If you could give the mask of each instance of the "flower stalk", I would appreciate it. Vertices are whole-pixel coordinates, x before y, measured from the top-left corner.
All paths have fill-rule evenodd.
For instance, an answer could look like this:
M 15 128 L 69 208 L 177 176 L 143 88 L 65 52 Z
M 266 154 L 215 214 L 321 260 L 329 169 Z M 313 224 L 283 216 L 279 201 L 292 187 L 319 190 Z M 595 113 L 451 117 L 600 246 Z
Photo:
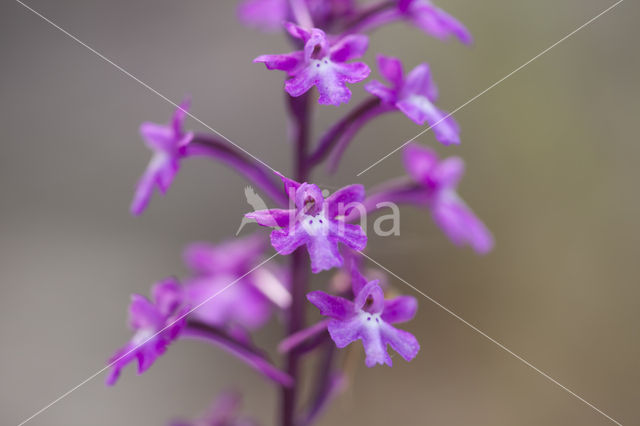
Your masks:
M 130 208 L 132 215 L 141 215 L 149 206 L 154 194 L 166 194 L 187 158 L 204 157 L 226 165 L 249 181 L 243 192 L 253 211 L 244 215 L 236 236 L 252 221 L 271 230 L 269 235 L 259 232 L 215 244 L 200 241 L 187 245 L 182 256 L 189 272 L 184 279 L 165 278 L 153 285 L 149 297 L 133 294 L 129 308 L 131 339 L 110 358 L 107 385 L 114 385 L 127 365 L 138 362 L 138 374 L 144 373 L 179 340 L 194 339 L 223 349 L 275 384 L 280 390 L 279 426 L 305 426 L 313 424 L 347 384 L 342 358 L 346 346 L 361 345 L 364 350 L 364 365 L 371 368 L 415 359 L 421 349 L 417 338 L 400 325 L 414 319 L 418 306 L 417 299 L 392 292 L 381 270 L 364 270 L 362 252 L 369 242 L 364 225 L 356 221 L 388 204 L 408 204 L 429 211 L 434 221 L 454 244 L 466 245 L 483 254 L 491 250 L 494 241 L 489 231 L 458 194 L 457 186 L 464 173 L 464 164 L 459 157 L 439 158 L 433 150 L 410 143 L 403 151 L 405 175 L 382 183 L 367 192 L 362 184 L 349 184 L 332 192 L 313 183 L 313 172 L 325 163 L 331 173 L 336 171 L 345 152 L 362 128 L 385 113 L 398 112 L 420 126 L 429 124 L 437 141 L 445 146 L 460 144 L 460 129 L 454 118 L 437 107 L 439 93 L 426 61 L 405 74 L 401 59 L 377 54 L 377 70 L 385 82 L 370 78 L 362 87 L 371 95 L 339 118 L 313 143 L 312 132 L 314 103 L 333 109 L 351 101 L 353 87 L 369 78 L 372 69 L 361 59 L 369 47 L 368 32 L 395 21 L 405 21 L 440 39 L 455 38 L 470 44 L 471 36 L 461 23 L 427 0 L 383 0 L 367 7 L 350 0 L 244 0 L 239 9 L 241 22 L 264 31 L 285 31 L 294 50 L 288 53 L 259 55 L 253 62 L 284 73 L 285 106 L 289 127 L 292 180 L 215 135 L 184 130 L 190 100 L 185 100 L 165 124 L 143 123 L 139 131 L 152 156 L 137 185 Z M 240 395 L 235 392 L 224 392 L 204 415 L 193 421 L 177 421 L 172 426 L 218 425 L 257 426 L 258 422 L 240 414 Z M 279 359 L 272 363 L 265 350 L 253 344 L 253 336 L 275 317 L 284 335 L 278 347 Z M 303 378 L 301 363 L 309 354 L 318 356 L 315 373 Z M 267 256 L 269 244 L 280 256 L 288 256 L 286 265 Z M 311 276 L 318 277 L 322 287 L 310 292 Z M 314 306 L 322 317 L 311 322 L 308 313 Z M 302 401 L 303 381 L 311 390 L 308 401 Z M 253 185 L 269 197 L 266 203 L 254 190 Z M 392 360 L 391 349 L 400 356 Z M 368 143 L 385 143 L 374 138 Z

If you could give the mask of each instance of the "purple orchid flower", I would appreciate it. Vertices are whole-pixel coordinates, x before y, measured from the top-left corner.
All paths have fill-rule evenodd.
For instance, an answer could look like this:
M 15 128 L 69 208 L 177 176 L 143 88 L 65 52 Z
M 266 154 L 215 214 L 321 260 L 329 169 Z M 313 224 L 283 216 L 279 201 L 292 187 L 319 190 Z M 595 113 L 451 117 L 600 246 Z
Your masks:
M 459 128 L 455 120 L 445 112 L 439 109 L 434 105 L 438 97 L 438 90 L 432 79 L 428 63 L 423 63 L 414 68 L 405 78 L 401 61 L 396 58 L 378 55 L 379 72 L 392 84 L 390 88 L 377 80 L 373 80 L 364 85 L 365 89 L 385 102 L 394 106 L 417 124 L 422 125 L 427 121 L 432 128 L 436 137 L 443 145 L 460 144 Z
M 185 316 L 188 311 L 186 307 L 182 305 L 182 290 L 176 279 L 168 278 L 154 285 L 152 289 L 152 302 L 137 294 L 133 294 L 129 310 L 129 326 L 135 333 L 131 340 L 113 355 L 109 362 L 112 369 L 106 380 L 106 384 L 110 386 L 116 383 L 120 375 L 121 370 L 127 365 L 137 359 L 138 363 L 138 374 L 144 373 L 178 336 L 185 323 Z
M 197 419 L 192 421 L 184 420 L 172 421 L 169 426 L 256 426 L 259 424 L 252 419 L 240 416 L 240 411 L 242 407 L 242 398 L 240 394 L 236 392 L 223 392 L 213 403 L 207 412 Z
M 153 156 L 147 168 L 139 180 L 131 205 L 130 210 L 133 215 L 140 215 L 146 208 L 156 187 L 163 195 L 167 191 L 179 169 L 179 160 L 184 154 L 185 147 L 190 143 L 194 136 L 193 132 L 184 132 L 183 128 L 190 102 L 186 100 L 175 110 L 170 124 L 164 125 L 148 122 L 143 123 L 140 127 L 140 133 L 146 144 L 153 152 Z
M 456 189 L 458 183 L 464 173 L 464 162 L 458 157 L 452 157 L 439 161 L 437 154 L 431 149 L 412 144 L 405 148 L 404 153 L 405 168 L 412 179 L 420 185 L 421 189 L 411 196 L 414 202 L 428 206 L 432 213 L 434 220 L 454 244 L 459 245 L 469 244 L 477 252 L 482 254 L 487 253 L 493 248 L 493 238 L 490 232 L 458 195 Z
M 315 291 L 308 294 L 307 299 L 320 310 L 321 314 L 330 318 L 328 325 L 329 334 L 338 348 L 342 348 L 359 339 L 362 341 L 366 356 L 365 363 L 369 368 L 379 364 L 386 364 L 392 367 L 392 360 L 387 351 L 388 344 L 407 361 L 411 361 L 417 354 L 420 348 L 418 341 L 411 333 L 394 328 L 391 324 L 409 321 L 415 315 L 417 308 L 417 302 L 415 298 L 408 296 L 403 296 L 390 300 L 385 300 L 383 291 L 377 280 L 365 284 L 354 279 L 353 288 L 355 299 L 352 301 L 320 291 Z
M 302 245 L 306 245 L 311 261 L 311 267 L 313 274 L 343 265 L 343 259 L 338 250 L 338 243 L 342 243 L 355 250 L 362 250 L 366 247 L 367 238 L 360 226 L 346 223 L 343 218 L 354 206 L 364 200 L 364 187 L 360 185 L 350 185 L 339 190 L 325 199 L 319 187 L 313 184 L 299 183 L 282 176 L 287 194 L 296 206 L 290 210 L 280 209 L 261 210 L 246 214 L 246 217 L 254 219 L 262 226 L 280 227 L 271 233 L 271 243 L 278 253 L 285 255 L 290 254 Z
M 287 54 L 275 55 L 262 55 L 253 60 L 257 63 L 264 63 L 269 70 L 277 69 L 287 72 L 290 78 L 285 82 L 285 90 L 293 97 L 300 96 L 316 85 L 320 96 L 318 100 L 319 104 L 329 104 L 337 106 L 350 100 L 351 92 L 345 83 L 356 83 L 365 79 L 370 73 L 370 69 L 365 63 L 359 62 L 346 63 L 348 60 L 361 57 L 366 51 L 368 44 L 368 38 L 363 35 L 351 34 L 331 42 L 323 31 L 316 28 L 308 30 L 291 23 L 286 23 L 285 27 L 290 34 L 304 43 L 304 49 Z
M 251 330 L 257 329 L 266 323 L 270 317 L 274 303 L 284 309 L 290 302 L 290 295 L 281 272 L 271 265 L 252 270 L 258 263 L 265 249 L 266 242 L 262 236 L 256 235 L 215 245 L 204 243 L 194 243 L 187 247 L 184 254 L 185 262 L 195 274 L 195 277 L 186 282 L 184 291 L 186 301 L 192 306 L 199 306 L 190 316 L 212 326 L 225 327 L 239 326 Z
M 430 0 L 398 0 L 398 8 L 401 14 L 414 25 L 426 33 L 441 40 L 445 40 L 453 36 L 457 38 L 464 44 L 471 44 L 473 39 L 470 33 L 462 23 L 446 12 L 432 4 Z

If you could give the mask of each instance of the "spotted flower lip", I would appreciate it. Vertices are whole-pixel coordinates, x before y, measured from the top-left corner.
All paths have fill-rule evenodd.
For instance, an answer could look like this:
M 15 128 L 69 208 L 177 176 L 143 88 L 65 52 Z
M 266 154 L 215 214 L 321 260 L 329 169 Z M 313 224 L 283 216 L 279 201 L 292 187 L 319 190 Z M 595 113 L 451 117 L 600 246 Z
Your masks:
M 464 173 L 464 162 L 458 157 L 452 157 L 439 161 L 437 154 L 431 149 L 413 144 L 409 144 L 403 152 L 405 167 L 410 177 L 419 185 L 419 189 L 408 193 L 409 201 L 428 206 L 436 223 L 445 233 L 454 244 L 459 245 L 469 244 L 477 253 L 484 254 L 492 250 L 494 243 L 493 237 L 483 222 L 478 219 L 472 211 L 457 194 L 456 188 Z
M 300 96 L 316 85 L 320 96 L 318 100 L 319 104 L 336 105 L 350 101 L 351 92 L 345 83 L 356 83 L 367 78 L 370 73 L 370 69 L 364 62 L 346 62 L 364 55 L 368 45 L 368 38 L 363 35 L 352 34 L 336 39 L 329 39 L 321 29 L 306 29 L 291 23 L 286 23 L 285 27 L 291 36 L 301 40 L 304 44 L 303 50 L 286 54 L 274 55 L 262 55 L 254 59 L 254 63 L 264 63 L 268 70 L 279 70 L 287 72 L 290 78 L 285 82 L 285 90 L 289 95 L 296 97 Z
M 116 383 L 120 375 L 121 370 L 128 364 L 137 359 L 138 363 L 138 374 L 144 373 L 166 350 L 169 345 L 177 338 L 185 324 L 185 317 L 188 311 L 187 307 L 182 305 L 182 289 L 175 278 L 167 278 L 154 285 L 152 289 L 152 297 L 151 301 L 140 295 L 133 293 L 129 310 L 129 326 L 134 331 L 134 335 L 128 343 L 115 353 L 109 361 L 111 371 L 106 380 L 106 384 L 110 386 Z
M 364 200 L 365 191 L 363 185 L 352 185 L 342 188 L 326 198 L 315 184 L 299 183 L 282 176 L 286 192 L 294 204 L 292 209 L 279 209 L 261 210 L 246 214 L 246 217 L 255 219 L 259 225 L 278 228 L 271 232 L 271 243 L 278 253 L 285 255 L 290 254 L 302 245 L 306 245 L 311 261 L 311 268 L 313 273 L 342 266 L 343 259 L 338 249 L 338 244 L 342 243 L 355 250 L 362 250 L 366 247 L 367 238 L 360 226 L 346 223 L 344 217 L 349 210 Z
M 308 294 L 307 299 L 320 310 L 321 315 L 331 318 L 328 324 L 328 332 L 338 348 L 343 348 L 357 340 L 361 340 L 366 354 L 365 363 L 369 368 L 379 364 L 385 364 L 392 367 L 392 360 L 387 350 L 388 344 L 407 361 L 412 360 L 417 354 L 420 348 L 418 341 L 411 333 L 394 328 L 391 324 L 409 321 L 413 318 L 417 310 L 417 302 L 415 298 L 408 296 L 402 296 L 389 300 L 385 300 L 383 291 L 375 279 L 360 288 L 354 287 L 355 297 L 353 302 L 344 298 L 331 295 L 321 291 L 315 291 Z
M 377 56 L 380 73 L 392 84 L 390 88 L 377 80 L 373 80 L 364 85 L 365 90 L 378 97 L 383 101 L 394 106 L 417 124 L 424 125 L 426 121 L 432 128 L 436 139 L 445 145 L 460 144 L 459 127 L 454 118 L 434 105 L 438 98 L 438 90 L 432 78 L 429 65 L 425 63 L 420 64 L 405 76 L 403 72 L 403 66 L 399 59 L 382 55 Z
M 180 167 L 179 161 L 184 154 L 185 147 L 190 143 L 194 136 L 193 132 L 183 132 L 183 126 L 186 118 L 190 103 L 188 99 L 181 103 L 174 113 L 171 121 L 168 125 L 164 125 L 148 122 L 143 123 L 140 127 L 140 133 L 147 146 L 153 153 L 152 159 L 138 182 L 130 208 L 131 214 L 137 216 L 143 213 L 149 203 L 155 189 L 157 188 L 161 194 L 165 194 L 172 182 Z

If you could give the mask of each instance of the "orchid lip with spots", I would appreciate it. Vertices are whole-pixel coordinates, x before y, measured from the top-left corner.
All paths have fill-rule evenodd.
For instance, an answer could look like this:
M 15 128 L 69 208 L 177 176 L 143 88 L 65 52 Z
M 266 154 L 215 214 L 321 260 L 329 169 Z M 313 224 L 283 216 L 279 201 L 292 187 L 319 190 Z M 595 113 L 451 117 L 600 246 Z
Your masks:
M 248 180 L 244 193 L 253 210 L 240 217 L 239 237 L 218 242 L 198 241 L 187 245 L 183 254 L 187 276 L 163 279 L 153 286 L 150 298 L 133 294 L 129 310 L 132 337 L 109 361 L 107 384 L 114 386 L 128 364 L 138 361 L 138 374 L 148 371 L 163 356 L 174 356 L 172 348 L 190 338 L 226 351 L 280 391 L 277 425 L 292 426 L 315 424 L 327 407 L 348 385 L 358 387 L 358 382 L 350 383 L 341 359 L 352 350 L 363 352 L 360 363 L 371 368 L 412 361 L 420 354 L 419 338 L 409 331 L 419 305 L 414 297 L 399 294 L 381 271 L 364 268 L 365 251 L 381 237 L 400 234 L 392 220 L 392 232 L 382 230 L 385 218 L 399 217 L 399 205 L 407 204 L 426 210 L 454 245 L 468 245 L 480 254 L 488 253 L 494 245 L 492 234 L 457 193 L 465 165 L 459 157 L 440 159 L 432 149 L 412 144 L 404 150 L 405 176 L 382 182 L 368 190 L 361 184 L 348 182 L 340 188 L 322 191 L 317 179 L 318 168 L 327 162 L 330 172 L 336 172 L 341 159 L 362 129 L 384 114 L 399 112 L 419 126 L 433 125 L 435 140 L 445 146 L 461 144 L 460 126 L 436 105 L 447 94 L 439 92 L 426 59 L 405 69 L 401 59 L 370 45 L 369 33 L 394 22 L 407 23 L 440 40 L 455 38 L 466 45 L 472 42 L 471 34 L 459 21 L 428 0 L 394 0 L 365 5 L 353 0 L 243 0 L 237 8 L 240 21 L 253 29 L 284 34 L 291 43 L 290 53 L 260 55 L 252 61 L 264 64 L 268 70 L 283 71 L 283 89 L 290 128 L 290 142 L 271 141 L 275 150 L 290 151 L 294 159 L 288 178 L 217 135 L 185 130 L 189 99 L 181 103 L 168 124 L 143 123 L 139 132 L 153 155 L 135 190 L 130 212 L 137 217 L 153 207 L 155 193 L 165 194 L 191 158 L 205 158 L 225 165 Z M 272 420 L 240 413 L 240 393 L 227 391 L 199 418 L 176 421 L 171 425 L 244 425 L 273 424 Z M 338 119 L 314 140 L 311 130 L 316 107 L 322 115 L 328 106 L 341 106 Z M 269 355 L 271 348 L 258 346 L 256 338 L 271 323 L 281 329 L 282 341 L 273 345 L 279 352 L 277 359 Z M 323 361 L 314 377 L 307 377 L 300 365 L 312 353 Z M 371 68 L 363 58 L 369 49 L 377 53 L 377 70 L 385 82 L 370 77 Z M 368 238 L 366 215 L 375 213 L 374 231 L 378 238 Z M 365 95 L 364 100 L 351 108 L 353 89 Z M 315 306 L 323 318 L 309 323 Z M 311 276 L 322 287 L 310 292 Z M 311 387 L 312 392 L 302 392 L 303 380 Z M 382 139 L 362 143 L 386 143 Z M 202 368 L 224 368 L 217 364 Z M 394 215 L 383 215 L 388 208 Z

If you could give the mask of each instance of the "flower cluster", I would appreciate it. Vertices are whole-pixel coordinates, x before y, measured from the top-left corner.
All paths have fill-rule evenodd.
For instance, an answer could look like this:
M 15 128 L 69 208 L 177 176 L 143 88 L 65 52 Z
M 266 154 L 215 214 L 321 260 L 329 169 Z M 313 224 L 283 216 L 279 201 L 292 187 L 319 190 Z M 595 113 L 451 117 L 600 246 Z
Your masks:
M 420 126 L 429 125 L 437 141 L 446 146 L 461 144 L 460 127 L 450 114 L 438 108 L 438 90 L 426 61 L 405 74 L 401 59 L 377 53 L 377 67 L 384 83 L 373 78 L 362 85 L 370 96 L 335 122 L 314 144 L 309 135 L 312 103 L 337 106 L 350 103 L 354 85 L 368 79 L 372 69 L 361 60 L 370 45 L 367 33 L 395 21 L 407 22 L 438 39 L 456 38 L 466 45 L 472 41 L 469 31 L 457 20 L 428 0 L 388 0 L 364 6 L 353 0 L 246 0 L 239 5 L 239 18 L 245 24 L 266 31 L 284 31 L 293 45 L 291 53 L 262 55 L 253 60 L 270 70 L 284 71 L 295 158 L 293 179 L 274 171 L 214 135 L 184 131 L 189 101 L 180 104 L 168 125 L 143 123 L 140 134 L 154 154 L 136 189 L 130 212 L 138 216 L 146 209 L 156 189 L 165 194 L 179 170 L 182 161 L 192 157 L 206 157 L 231 167 L 264 193 L 275 206 L 271 209 L 250 186 L 244 191 L 255 210 L 243 216 L 243 225 L 250 220 L 271 229 L 270 236 L 256 228 L 254 234 L 214 244 L 199 241 L 186 247 L 183 255 L 189 274 L 185 279 L 168 278 L 153 285 L 151 299 L 133 294 L 129 312 L 133 338 L 110 358 L 107 384 L 113 385 L 126 365 L 137 360 L 139 373 L 145 372 L 176 340 L 195 339 L 224 349 L 282 389 L 282 425 L 311 424 L 345 385 L 344 374 L 332 356 L 334 350 L 362 346 L 365 366 L 392 365 L 391 349 L 408 362 L 416 357 L 421 347 L 414 335 L 395 326 L 415 318 L 418 305 L 415 297 L 397 294 L 380 270 L 368 271 L 363 266 L 368 240 L 363 224 L 356 221 L 386 203 L 405 203 L 430 211 L 434 221 L 455 245 L 470 245 L 477 253 L 485 254 L 493 248 L 493 236 L 458 195 L 457 186 L 464 172 L 464 163 L 457 156 L 440 160 L 432 149 L 410 143 L 403 151 L 406 175 L 367 190 L 360 184 L 350 184 L 332 193 L 312 182 L 315 168 L 329 158 L 332 171 L 361 128 L 383 113 L 398 111 Z M 172 425 L 257 425 L 253 420 L 238 415 L 239 396 L 225 393 L 204 416 L 193 421 L 177 421 Z M 306 405 L 301 402 L 299 359 L 311 352 L 323 353 L 325 361 L 314 382 L 315 390 Z M 276 346 L 285 359 L 282 367 L 252 342 L 254 334 L 260 332 L 272 319 L 283 327 L 284 339 Z M 317 274 L 325 284 L 320 290 L 309 290 L 310 274 Z M 323 318 L 309 325 L 306 313 L 314 305 Z M 288 258 L 289 268 L 271 259 L 277 255 Z

